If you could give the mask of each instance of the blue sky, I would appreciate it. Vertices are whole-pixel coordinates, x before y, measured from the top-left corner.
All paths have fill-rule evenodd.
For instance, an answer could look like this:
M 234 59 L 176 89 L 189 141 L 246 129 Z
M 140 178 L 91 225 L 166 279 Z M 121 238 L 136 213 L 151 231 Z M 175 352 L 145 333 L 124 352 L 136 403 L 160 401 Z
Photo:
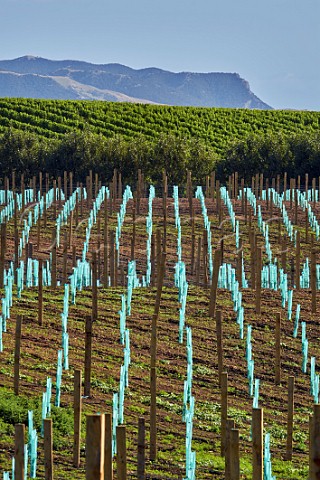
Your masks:
M 67 59 L 84 60 L 96 63 L 121 63 L 134 68 L 143 68 L 153 66 L 173 71 L 206 71 L 237 72 L 250 83 L 252 91 L 264 101 L 275 108 L 320 110 L 320 0 L 219 0 L 0 0 L 0 59 L 10 59 L 28 54 L 53 59 Z

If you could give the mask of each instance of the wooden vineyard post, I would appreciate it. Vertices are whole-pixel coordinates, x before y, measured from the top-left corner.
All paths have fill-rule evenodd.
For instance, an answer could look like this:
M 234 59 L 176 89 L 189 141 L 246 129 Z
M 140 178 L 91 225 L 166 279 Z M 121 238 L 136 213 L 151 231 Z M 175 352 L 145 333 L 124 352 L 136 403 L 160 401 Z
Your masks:
M 292 194 L 293 188 L 294 190 L 293 183 L 294 179 L 290 178 L 289 183 L 289 190 L 290 196 L 289 194 L 290 206 L 290 210 L 292 210 L 293 206 L 293 201 Z
M 43 324 L 43 260 L 39 258 L 38 284 L 38 324 L 41 325 Z
M 273 216 L 273 197 L 270 191 L 270 214 L 269 218 L 271 219 Z
M 247 190 L 245 190 L 244 195 L 244 209 L 245 221 L 245 225 L 247 225 L 248 219 L 248 209 L 247 194 Z
M 159 314 L 161 299 L 164 280 L 166 264 L 166 253 L 162 252 L 161 258 L 161 262 L 159 276 L 157 284 L 157 292 L 155 306 L 154 315 L 158 316 Z
M 47 172 L 45 175 L 45 191 L 47 194 L 49 190 L 50 178 L 49 180 L 49 175 Z
M 294 382 L 295 384 L 294 376 L 289 376 L 288 381 L 288 401 L 287 424 L 287 432 L 286 453 L 285 460 L 290 461 L 292 460 L 292 454 L 293 432 L 293 426 L 294 404 Z
M 47 228 L 47 192 L 45 192 L 43 196 L 43 206 L 44 204 L 43 211 L 43 220 L 44 228 Z
M 280 174 L 277 174 L 276 179 L 276 190 L 279 195 L 280 193 Z
M 230 440 L 231 430 L 235 428 L 235 421 L 232 419 L 227 419 L 226 426 L 226 439 L 225 460 L 225 480 L 230 480 L 231 478 L 231 471 L 230 473 L 231 464 L 230 466 L 231 460 L 231 445 Z
M 37 222 L 37 248 L 38 252 L 40 251 L 41 237 L 41 231 L 42 221 L 40 215 Z
M 221 261 L 221 252 L 218 248 L 214 253 L 213 272 L 210 294 L 209 312 L 209 316 L 214 317 L 215 317 L 216 308 L 217 292 L 218 282 L 219 272 Z
M 296 290 L 300 290 L 300 231 L 297 231 L 296 236 L 296 249 L 295 268 L 295 282 Z
M 138 169 L 138 179 L 137 183 L 136 200 L 136 207 L 137 215 L 141 214 L 140 213 L 140 208 L 141 190 L 141 169 Z
M 116 426 L 116 431 L 117 453 L 117 480 L 127 480 L 127 465 L 126 442 L 126 428 L 124 425 Z
M 305 213 L 305 243 L 309 243 L 309 224 L 308 215 L 308 211 L 306 208 Z
M 104 419 L 104 414 L 100 415 L 87 415 L 86 420 L 86 480 L 104 480 L 104 434 L 105 430 Z
M 231 429 L 230 436 L 230 480 L 240 480 L 240 464 L 239 443 L 239 430 L 237 429 Z
M 189 206 L 189 211 L 190 219 L 192 216 L 192 207 L 193 199 L 192 201 L 193 194 L 192 179 L 190 170 L 188 170 L 187 173 L 187 194 Z
M 241 290 L 242 286 L 242 242 L 243 241 L 239 240 L 239 248 L 237 251 L 237 258 L 236 265 L 237 279 L 239 283 L 239 287 Z
M 92 319 L 91 315 L 86 317 L 85 332 L 85 361 L 84 384 L 84 395 L 90 397 L 91 383 L 91 365 L 92 343 Z
M 92 255 L 92 323 L 96 321 L 98 317 L 98 298 L 97 277 L 97 256 L 96 252 L 93 252 Z
M 196 285 L 200 285 L 200 276 L 201 258 L 202 241 L 202 237 L 200 235 L 198 238 L 197 254 L 196 273 Z
M 52 421 L 51 417 L 44 420 L 44 452 L 45 474 L 45 480 L 53 480 L 53 440 Z
M 76 191 L 75 209 L 75 224 L 77 228 L 79 221 L 79 191 Z
M 295 288 L 295 259 L 293 258 L 292 257 L 290 263 L 291 279 L 291 284 L 292 288 Z
M 255 178 L 255 195 L 258 200 L 259 197 L 259 173 L 256 173 Z
M 262 172 L 260 175 L 260 180 L 259 178 L 260 183 L 260 187 L 259 185 L 260 191 L 260 199 L 262 198 L 262 194 L 264 181 L 264 176 Z
M 194 269 L 195 263 L 195 238 L 196 238 L 194 233 L 192 233 L 191 239 L 192 237 L 191 250 L 191 258 L 190 262 L 191 266 L 190 265 L 191 272 L 190 270 L 191 275 L 195 275 L 194 274 L 195 267 Z M 192 218 L 194 218 L 193 216 Z
M 120 285 L 125 286 L 125 269 L 124 265 L 120 265 Z
M 261 280 L 262 260 L 262 251 L 261 247 L 257 247 L 256 252 L 256 291 L 255 304 L 255 308 L 256 314 L 260 315 L 261 313 Z
M 118 173 L 117 169 L 114 169 L 113 182 L 113 191 L 114 207 L 116 206 L 116 202 L 118 189 Z
M 57 289 L 57 248 L 56 237 L 56 233 L 55 229 L 53 229 L 52 234 L 52 261 L 51 284 L 53 289 Z
M 5 198 L 5 204 L 8 204 L 8 193 L 10 189 L 10 182 L 8 177 L 6 175 L 4 181 Z
M 58 206 L 59 210 L 61 209 L 62 205 L 62 200 L 61 196 L 62 198 L 61 191 L 61 178 L 59 175 L 58 180 Z
M 210 181 L 210 177 L 208 176 L 206 176 L 206 183 L 205 194 L 208 199 L 209 197 Z
M 221 223 L 220 213 L 221 209 L 221 197 L 220 186 L 220 182 L 218 179 L 216 182 L 216 207 L 217 213 L 219 217 L 219 226 Z
M 256 288 L 256 254 L 255 239 L 254 232 L 252 228 L 252 214 L 250 209 L 249 214 L 249 231 L 250 251 L 250 261 L 251 281 L 251 288 L 254 289 Z
M 132 229 L 131 248 L 131 260 L 133 261 L 135 258 L 135 254 L 136 234 L 136 204 L 135 199 L 133 199 L 132 206 Z
M 227 372 L 222 372 L 221 377 L 221 454 L 222 458 L 225 454 L 226 448 L 226 425 L 227 421 L 228 403 L 228 376 Z
M 263 480 L 263 443 L 263 408 L 253 408 L 252 413 L 252 468 L 252 478 L 255 480 Z
M 118 198 L 121 199 L 122 197 L 122 176 L 121 172 L 119 172 L 118 183 Z
M 25 449 L 24 445 L 25 437 L 25 424 L 15 424 L 15 446 L 14 455 L 15 463 L 14 468 L 15 480 L 25 480 Z
M 238 184 L 239 182 L 239 177 L 238 172 L 235 172 L 234 177 L 234 199 L 237 200 L 239 188 Z
M 286 197 L 287 185 L 287 172 L 284 172 L 283 189 L 284 197 L 284 201 L 286 201 Z
M 161 262 L 162 244 L 162 238 L 161 231 L 162 230 L 158 229 L 156 231 L 156 249 L 157 267 L 157 279 L 159 279 L 161 266 Z
M 222 314 L 221 310 L 217 310 L 215 315 L 216 321 L 216 327 L 217 345 L 218 367 L 219 384 L 222 388 L 221 380 L 223 369 L 223 349 L 222 340 L 223 336 L 222 331 Z
M 215 181 L 216 183 L 215 176 L 215 171 L 213 171 L 210 176 L 210 196 L 214 201 L 215 195 Z
M 76 245 L 73 245 L 72 248 L 72 266 L 73 268 L 76 267 L 77 263 L 77 249 Z
M 73 454 L 73 466 L 79 469 L 80 463 L 80 457 L 81 435 L 81 421 L 82 401 L 82 397 L 81 393 L 82 387 L 82 374 L 81 370 L 75 370 L 74 373 L 74 431 Z
M 17 283 L 17 270 L 19 262 L 19 233 L 18 226 L 15 226 L 14 231 L 14 275 L 15 283 Z M 0 260 L 0 265 L 2 262 L 2 260 Z M 15 218 L 15 224 L 16 222 L 16 216 Z M 1 265 L 0 268 L 1 270 Z M 1 257 L 1 253 L 0 255 Z
M 273 177 L 271 180 L 271 186 L 273 190 L 276 190 L 276 179 Z
M 228 194 L 229 198 L 231 199 L 232 197 L 233 187 L 232 183 L 233 175 L 229 175 L 227 184 Z
M 22 322 L 22 316 L 18 315 L 16 320 L 15 341 L 14 367 L 14 391 L 15 395 L 19 395 L 20 372 L 20 356 L 21 344 Z
M 275 381 L 276 385 L 280 385 L 281 381 L 281 313 L 277 313 L 276 316 L 275 340 Z
M 154 312 L 152 317 L 151 348 L 150 355 L 151 359 L 150 368 L 150 392 L 151 396 L 150 407 L 150 460 L 152 461 L 156 460 L 157 452 L 157 438 L 156 415 L 156 394 L 157 386 L 156 366 L 157 344 L 157 322 L 159 314 L 163 284 L 165 271 L 166 253 L 162 253 L 161 260 L 160 273 L 157 284 L 157 293 Z
M 57 216 L 57 182 L 54 178 L 53 183 L 53 191 L 54 193 L 53 210 L 54 208 L 53 213 L 55 219 Z
M 294 222 L 297 226 L 298 220 L 298 194 L 297 190 L 295 190 L 294 195 Z
M 219 226 L 221 230 L 221 237 L 223 242 L 223 237 L 224 235 L 223 230 L 224 232 L 223 226 L 224 228 L 224 221 L 223 223 L 224 218 L 223 213 L 223 206 L 221 202 L 221 195 L 219 195 Z
M 69 230 L 68 247 L 71 248 L 73 244 L 73 224 L 74 212 L 72 211 L 71 210 L 70 215 Z
M 137 479 L 140 480 L 145 480 L 145 420 L 143 417 L 139 417 L 138 422 L 138 445 L 137 466 Z
M 63 181 L 64 193 L 65 198 L 67 201 L 67 180 L 68 176 L 67 171 L 64 171 L 64 183 Z M 60 182 L 60 189 L 61 187 L 61 180 Z
M 113 183 L 112 180 L 109 184 L 109 192 L 110 190 L 109 199 L 108 205 L 109 207 L 109 216 L 112 216 L 113 212 L 114 201 L 113 196 Z
M 83 217 L 83 195 L 84 197 L 83 190 L 83 183 L 80 183 L 80 215 L 82 219 Z
M 316 253 L 314 249 L 312 249 L 311 254 L 311 282 L 312 302 L 312 313 L 316 314 L 317 308 L 316 289 Z
M 12 172 L 12 191 L 15 192 L 16 188 L 16 173 L 14 169 Z M 42 174 L 40 171 L 39 176 L 39 183 L 40 187 L 40 193 L 42 189 L 42 175 Z M 320 186 L 320 183 L 319 184 Z
M 155 285 L 155 278 L 156 260 L 156 250 L 155 237 L 153 233 L 151 236 L 151 287 L 154 287 Z
M 271 198 L 269 190 L 269 178 L 266 178 L 265 186 L 266 194 L 266 208 L 267 212 L 269 212 L 270 202 Z
M 67 282 L 67 269 L 68 251 L 68 236 L 66 231 L 64 234 L 63 253 L 63 284 L 66 284 Z
M 168 192 L 167 177 L 165 169 L 163 172 L 163 251 L 166 252 L 166 248 L 167 228 L 167 200 Z
M 311 466 L 310 464 L 309 480 L 315 480 L 319 479 L 320 475 L 320 404 L 314 404 L 313 409 L 313 420 L 311 424 L 310 441 L 311 439 L 310 452 L 311 457 L 310 460 Z
M 89 204 L 91 206 L 93 198 L 93 173 L 91 169 L 89 172 Z
M 115 245 L 115 236 L 113 231 L 110 231 L 110 272 L 111 282 L 111 286 L 116 286 L 116 272 L 117 268 L 116 264 Z
M 244 183 L 244 178 L 241 178 L 241 184 L 240 188 L 241 194 L 241 212 L 243 216 L 245 212 L 245 200 Z
M 99 178 L 98 173 L 95 173 L 94 188 L 94 198 L 96 198 L 98 194 L 99 184 Z M 121 174 L 120 175 L 121 177 Z
M 113 471 L 112 448 L 112 414 L 108 412 L 105 416 L 105 433 L 104 456 L 104 480 L 113 480 Z
M 208 286 L 208 240 L 207 231 L 205 228 L 203 231 L 203 264 L 204 284 L 204 288 L 207 288 Z
M 69 195 L 70 197 L 73 193 L 73 172 L 71 172 L 73 171 L 69 172 Z M 67 198 L 66 199 L 67 201 Z
M 150 461 L 155 461 L 157 457 L 157 435 L 156 412 L 156 395 L 157 385 L 156 368 L 151 366 L 150 371 L 150 392 L 151 396 L 150 403 L 150 446 L 149 457 Z

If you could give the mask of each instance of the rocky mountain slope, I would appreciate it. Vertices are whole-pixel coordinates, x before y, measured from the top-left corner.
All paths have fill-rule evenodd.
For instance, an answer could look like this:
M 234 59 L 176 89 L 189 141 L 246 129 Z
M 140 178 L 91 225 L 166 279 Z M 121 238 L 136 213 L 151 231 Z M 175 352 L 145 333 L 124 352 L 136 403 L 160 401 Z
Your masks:
M 68 60 L 58 61 L 30 56 L 24 56 L 16 59 L 0 61 L 0 97 L 9 97 L 42 98 L 61 99 L 79 99 L 157 103 L 173 105 L 262 109 L 270 109 L 271 107 L 258 98 L 250 89 L 249 83 L 236 73 L 197 73 L 185 72 L 175 73 L 155 68 L 148 68 L 136 70 L 120 64 L 111 64 L 99 65 L 81 61 Z

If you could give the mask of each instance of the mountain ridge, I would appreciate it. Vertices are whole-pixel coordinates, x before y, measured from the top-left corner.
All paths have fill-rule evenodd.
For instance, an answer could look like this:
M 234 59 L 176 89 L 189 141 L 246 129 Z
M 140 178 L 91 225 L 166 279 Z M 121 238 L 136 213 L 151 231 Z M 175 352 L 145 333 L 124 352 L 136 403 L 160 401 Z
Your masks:
M 251 91 L 249 83 L 237 73 L 215 72 L 172 72 L 155 67 L 148 67 L 141 69 L 135 69 L 118 63 L 104 64 L 97 64 L 76 60 L 53 60 L 28 55 L 11 60 L 0 60 L 0 97 L 9 97 L 43 98 L 122 101 L 165 104 L 169 105 L 261 109 L 273 109 L 261 100 Z M 60 77 L 65 77 L 70 82 L 62 82 Z

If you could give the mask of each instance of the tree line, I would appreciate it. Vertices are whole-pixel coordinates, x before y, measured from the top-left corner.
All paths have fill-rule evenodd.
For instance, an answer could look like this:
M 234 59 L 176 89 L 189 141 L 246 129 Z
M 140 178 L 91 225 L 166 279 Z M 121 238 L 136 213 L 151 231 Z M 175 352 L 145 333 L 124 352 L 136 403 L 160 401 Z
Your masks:
M 167 170 L 169 184 L 183 184 L 186 180 L 186 171 L 191 169 L 194 183 L 203 184 L 207 176 L 215 169 L 218 180 L 225 181 L 231 173 L 236 171 L 249 182 L 253 174 L 260 172 L 271 178 L 286 171 L 291 178 L 308 172 L 312 176 L 318 176 L 320 171 L 320 133 L 300 133 L 288 135 L 281 133 L 251 134 L 240 140 L 228 142 L 222 154 L 218 154 L 209 143 L 197 137 L 187 138 L 170 134 L 161 134 L 153 141 L 142 135 L 129 139 L 119 134 L 109 138 L 87 131 L 76 130 L 56 139 L 49 139 L 26 131 L 9 128 L 0 137 L 0 159 L 1 177 L 10 176 L 14 169 L 18 178 L 22 172 L 27 180 L 40 171 L 46 172 L 53 177 L 62 176 L 65 170 L 74 172 L 75 181 L 84 182 L 89 170 L 99 174 L 100 180 L 107 182 L 111 180 L 115 168 L 122 172 L 123 181 L 132 184 L 136 181 L 138 168 L 144 172 L 146 181 L 156 184 L 161 184 L 162 170 Z

